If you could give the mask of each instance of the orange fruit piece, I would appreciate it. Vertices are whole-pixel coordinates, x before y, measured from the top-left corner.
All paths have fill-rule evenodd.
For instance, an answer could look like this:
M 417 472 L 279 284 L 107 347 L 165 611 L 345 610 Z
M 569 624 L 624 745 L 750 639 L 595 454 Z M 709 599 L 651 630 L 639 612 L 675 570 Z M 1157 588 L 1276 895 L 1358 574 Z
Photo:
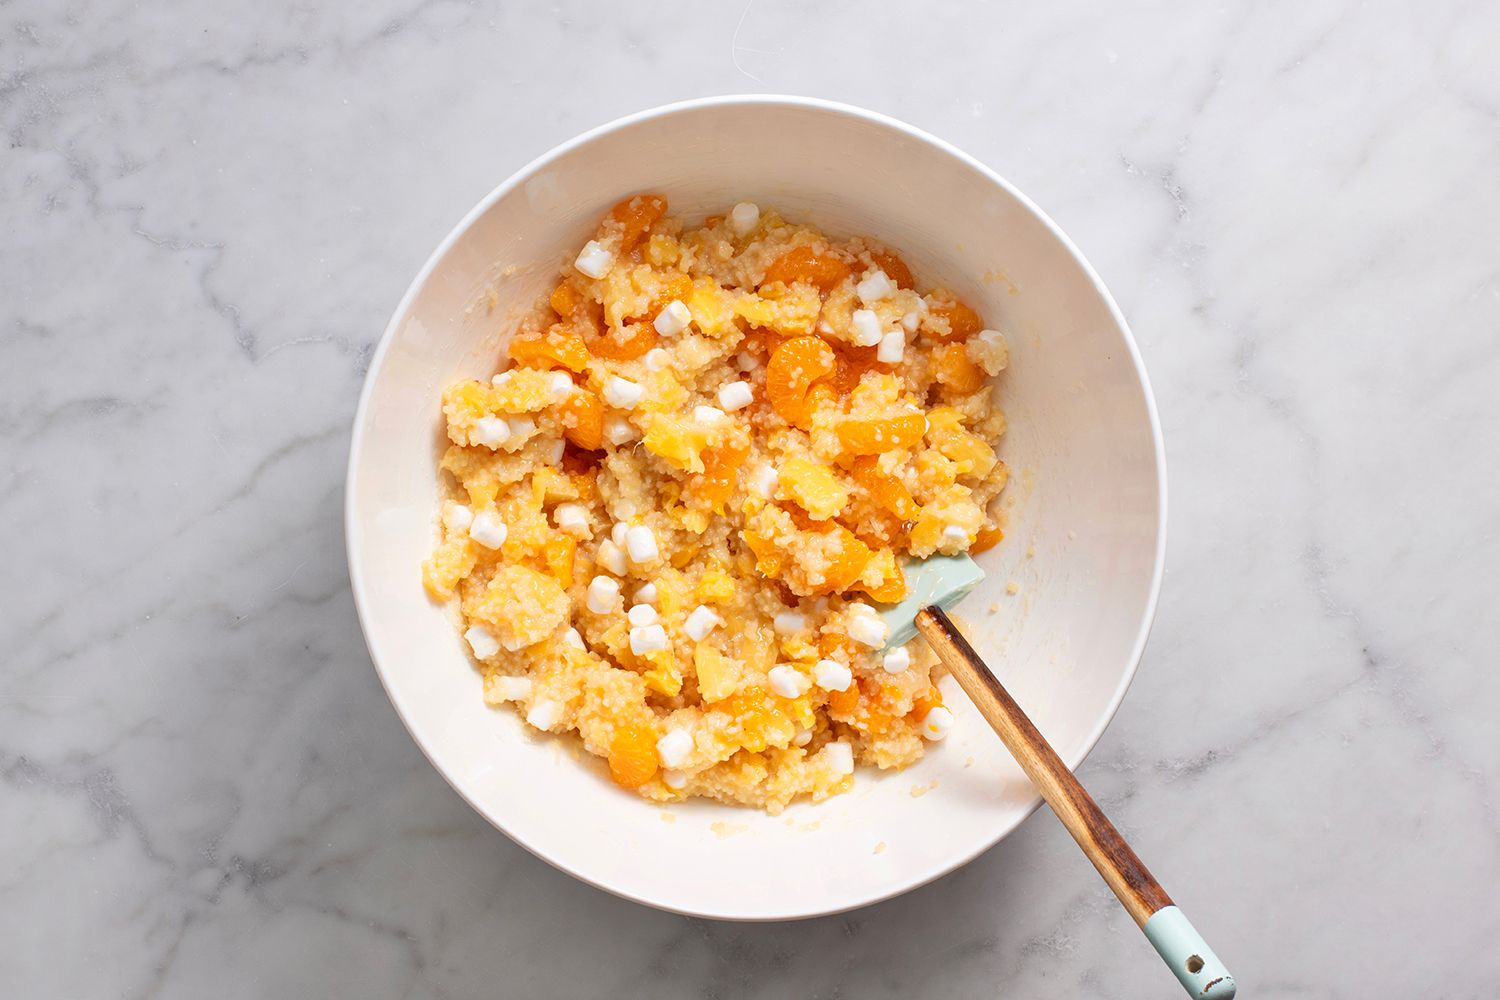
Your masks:
M 866 593 L 877 602 L 891 604 L 897 603 L 906 597 L 908 589 L 903 572 L 898 562 L 894 568 L 894 575 L 886 578 L 876 587 L 863 587 Z
M 575 539 L 570 536 L 558 534 L 550 538 L 544 545 L 543 552 L 545 563 L 549 572 L 565 588 L 571 587 L 574 573 L 573 569 L 577 543 Z
M 780 576 L 784 565 L 782 553 L 769 538 L 747 528 L 742 531 L 742 535 L 747 545 L 756 558 L 756 571 L 769 578 L 775 579 Z
M 867 372 L 877 370 L 876 348 L 845 348 L 837 352 L 836 369 L 832 377 L 829 381 L 837 395 L 846 396 L 858 385 L 863 375 Z
M 674 300 L 685 300 L 693 289 L 693 283 L 691 278 L 684 274 L 677 274 L 663 282 L 660 288 L 652 300 L 651 317 L 654 320 L 661 309 Z
M 928 335 L 942 343 L 964 340 L 983 329 L 983 321 L 977 312 L 963 302 L 954 299 L 929 306 L 933 314 L 945 317 L 949 322 L 950 332 L 946 335 Z
M 651 226 L 665 214 L 668 204 L 663 196 L 652 194 L 641 194 L 621 201 L 610 210 L 610 218 L 619 224 L 621 229 L 621 252 L 629 252 L 639 243 Z
M 792 248 L 771 263 L 767 269 L 763 285 L 779 281 L 789 285 L 799 281 L 815 286 L 825 294 L 852 272 L 850 265 L 830 251 L 819 252 L 809 245 L 804 244 Z
M 825 581 L 821 589 L 823 593 L 834 594 L 846 590 L 858 579 L 872 555 L 870 548 L 849 530 L 841 525 L 835 525 L 828 533 L 835 536 L 836 549 L 824 574 Z
M 928 690 L 914 700 L 913 708 L 910 714 L 913 718 L 920 719 L 930 710 L 943 704 L 941 693 L 935 686 L 929 686 Z
M 559 367 L 566 368 L 576 373 L 585 370 L 589 357 L 589 351 L 581 334 L 567 325 L 554 324 L 545 335 L 512 339 L 508 349 L 509 356 L 523 367 L 549 369 Z
M 558 406 L 565 438 L 580 448 L 591 451 L 602 447 L 604 405 L 600 397 L 591 390 L 579 387 Z
M 732 495 L 738 471 L 750 451 L 747 444 L 727 443 L 721 446 L 705 449 L 701 455 L 705 472 L 689 476 L 689 494 L 696 502 L 717 513 L 722 513 L 724 503 Z
M 987 526 L 980 529 L 969 549 L 970 554 L 977 554 L 988 550 L 1004 539 L 1004 530 L 997 526 Z
M 843 691 L 829 691 L 827 698 L 827 705 L 831 714 L 844 717 L 843 722 L 853 718 L 857 711 L 860 698 L 860 690 L 858 684 L 851 684 Z
M 837 426 L 837 434 L 845 452 L 856 455 L 873 455 L 899 448 L 910 447 L 921 441 L 926 431 L 926 418 L 919 414 L 910 413 L 896 416 L 887 420 L 867 419 L 846 419 Z
M 913 288 L 915 284 L 913 275 L 906 263 L 896 253 L 883 249 L 870 249 L 869 255 L 873 262 L 899 287 L 905 289 Z
M 987 378 L 983 370 L 971 359 L 963 343 L 946 343 L 934 349 L 931 360 L 937 381 L 958 393 L 967 395 L 978 391 L 985 383 Z
M 614 781 L 621 786 L 628 789 L 638 788 L 655 776 L 658 770 L 658 760 L 655 745 L 656 738 L 653 731 L 643 726 L 625 726 L 616 731 L 611 741 L 608 758 L 610 770 Z
M 798 425 L 806 422 L 810 415 L 809 390 L 815 382 L 830 375 L 836 367 L 835 352 L 825 341 L 815 336 L 802 336 L 782 342 L 772 353 L 767 368 L 766 393 L 775 411 L 790 423 Z
M 914 521 L 920 513 L 920 508 L 903 482 L 898 478 L 880 471 L 875 457 L 867 456 L 857 460 L 850 471 L 855 480 L 868 491 L 879 506 L 903 521 Z
M 626 361 L 640 358 L 659 343 L 659 336 L 651 323 L 626 323 L 622 328 L 609 330 L 594 338 L 587 346 L 594 356 L 609 360 Z

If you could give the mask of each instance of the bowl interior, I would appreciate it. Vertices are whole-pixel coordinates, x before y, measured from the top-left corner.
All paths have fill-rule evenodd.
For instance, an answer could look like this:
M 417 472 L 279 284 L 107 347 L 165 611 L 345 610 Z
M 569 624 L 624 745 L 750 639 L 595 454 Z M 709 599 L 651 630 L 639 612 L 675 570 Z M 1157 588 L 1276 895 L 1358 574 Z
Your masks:
M 524 170 L 479 206 L 434 257 L 403 302 L 372 365 L 355 430 L 348 495 L 348 538 L 354 587 L 370 649 L 397 709 L 428 756 L 475 808 L 536 854 L 598 886 L 664 908 L 716 917 L 763 919 L 812 915 L 871 902 L 919 885 L 970 859 L 1015 827 L 1039 801 L 1027 780 L 950 680 L 946 694 L 959 719 L 950 737 L 914 768 L 888 775 L 860 769 L 854 792 L 817 805 L 795 805 L 780 817 L 700 802 L 663 809 L 615 789 L 599 764 L 560 740 L 527 736 L 513 712 L 487 709 L 451 619 L 423 593 L 418 570 L 435 537 L 440 390 L 451 379 L 489 374 L 509 332 L 616 199 L 639 190 L 663 192 L 677 213 L 697 218 L 747 198 L 840 235 L 868 234 L 898 248 L 924 283 L 940 278 L 1008 334 L 1012 361 L 1000 395 L 1010 423 L 1000 453 L 1012 469 L 1007 538 L 980 560 L 989 578 L 961 609 L 979 649 L 1065 760 L 1076 765 L 1104 729 L 1133 670 L 1153 607 L 1161 554 L 1161 457 L 1148 393 L 1124 325 L 1085 264 L 1037 210 L 975 162 L 908 128 L 866 113 L 805 101 L 750 99 L 701 102 L 643 115 L 589 134 Z

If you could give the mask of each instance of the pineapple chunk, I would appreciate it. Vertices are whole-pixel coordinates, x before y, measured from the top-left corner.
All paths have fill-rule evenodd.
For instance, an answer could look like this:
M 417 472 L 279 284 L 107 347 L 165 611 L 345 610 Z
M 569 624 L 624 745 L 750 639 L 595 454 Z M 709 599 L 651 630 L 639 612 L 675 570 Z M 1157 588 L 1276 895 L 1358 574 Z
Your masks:
M 828 466 L 801 458 L 791 458 L 786 461 L 779 472 L 779 482 L 790 496 L 815 520 L 825 520 L 839 514 L 848 503 L 849 494 Z
M 734 692 L 740 677 L 741 665 L 725 656 L 713 643 L 706 640 L 697 643 L 694 653 L 694 661 L 700 697 L 709 702 L 718 701 L 728 697 Z
M 536 644 L 549 636 L 569 618 L 571 601 L 559 582 L 545 574 L 521 565 L 508 565 L 501 568 L 477 598 L 467 603 L 465 610 L 471 618 L 490 626 L 505 649 L 514 651 Z

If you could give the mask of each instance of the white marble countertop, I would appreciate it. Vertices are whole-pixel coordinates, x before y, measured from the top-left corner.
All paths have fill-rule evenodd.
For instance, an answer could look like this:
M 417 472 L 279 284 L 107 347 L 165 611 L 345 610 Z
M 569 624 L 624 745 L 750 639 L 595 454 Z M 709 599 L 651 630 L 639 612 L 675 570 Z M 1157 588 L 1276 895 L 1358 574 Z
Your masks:
M 1495 660 L 1500 367 L 1500 9 L 1479 4 L 1122 4 L 940 5 L 901 24 L 863 4 L 621 4 L 597 10 L 380 0 L 354 5 L 20 0 L 0 8 L 0 217 L 6 237 L 0 253 L 0 599 L 0 991 L 9 997 L 808 997 L 1172 996 L 1177 989 L 1055 821 L 1045 810 L 975 863 L 902 899 L 802 924 L 746 926 L 677 918 L 607 896 L 539 863 L 474 815 L 422 758 L 378 687 L 355 620 L 344 563 L 340 504 L 349 425 L 367 358 L 400 294 L 436 242 L 493 184 L 554 143 L 620 114 L 688 96 L 758 90 L 818 95 L 884 110 L 957 143 L 1017 182 L 1069 231 L 1107 280 L 1133 325 L 1159 395 L 1172 479 L 1169 565 L 1156 631 L 1125 706 L 1080 774 L 1254 997 L 1488 996 L 1500 969 L 1500 675 Z

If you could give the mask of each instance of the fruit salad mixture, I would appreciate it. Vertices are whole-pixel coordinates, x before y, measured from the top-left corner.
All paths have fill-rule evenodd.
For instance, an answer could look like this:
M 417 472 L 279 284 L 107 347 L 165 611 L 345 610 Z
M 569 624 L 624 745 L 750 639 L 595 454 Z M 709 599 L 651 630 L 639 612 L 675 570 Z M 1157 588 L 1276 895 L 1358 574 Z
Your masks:
M 891 649 L 877 607 L 905 596 L 904 561 L 934 553 L 981 552 L 1003 537 L 993 505 L 1008 476 L 994 449 L 1005 425 L 991 378 L 1007 366 L 1006 340 L 949 290 L 920 281 L 894 251 L 869 239 L 836 240 L 746 201 L 692 229 L 667 214 L 667 199 L 645 193 L 616 204 L 534 314 L 520 324 L 493 378 L 452 383 L 441 399 L 449 446 L 439 462 L 449 497 L 441 507 L 441 539 L 424 568 L 425 585 L 437 600 L 455 599 L 489 704 L 510 705 L 536 730 L 576 735 L 619 785 L 657 802 L 700 796 L 778 811 L 800 795 L 819 800 L 850 787 L 856 764 L 898 769 L 920 758 L 926 741 L 942 740 L 954 720 L 934 683 L 937 662 L 921 642 Z

